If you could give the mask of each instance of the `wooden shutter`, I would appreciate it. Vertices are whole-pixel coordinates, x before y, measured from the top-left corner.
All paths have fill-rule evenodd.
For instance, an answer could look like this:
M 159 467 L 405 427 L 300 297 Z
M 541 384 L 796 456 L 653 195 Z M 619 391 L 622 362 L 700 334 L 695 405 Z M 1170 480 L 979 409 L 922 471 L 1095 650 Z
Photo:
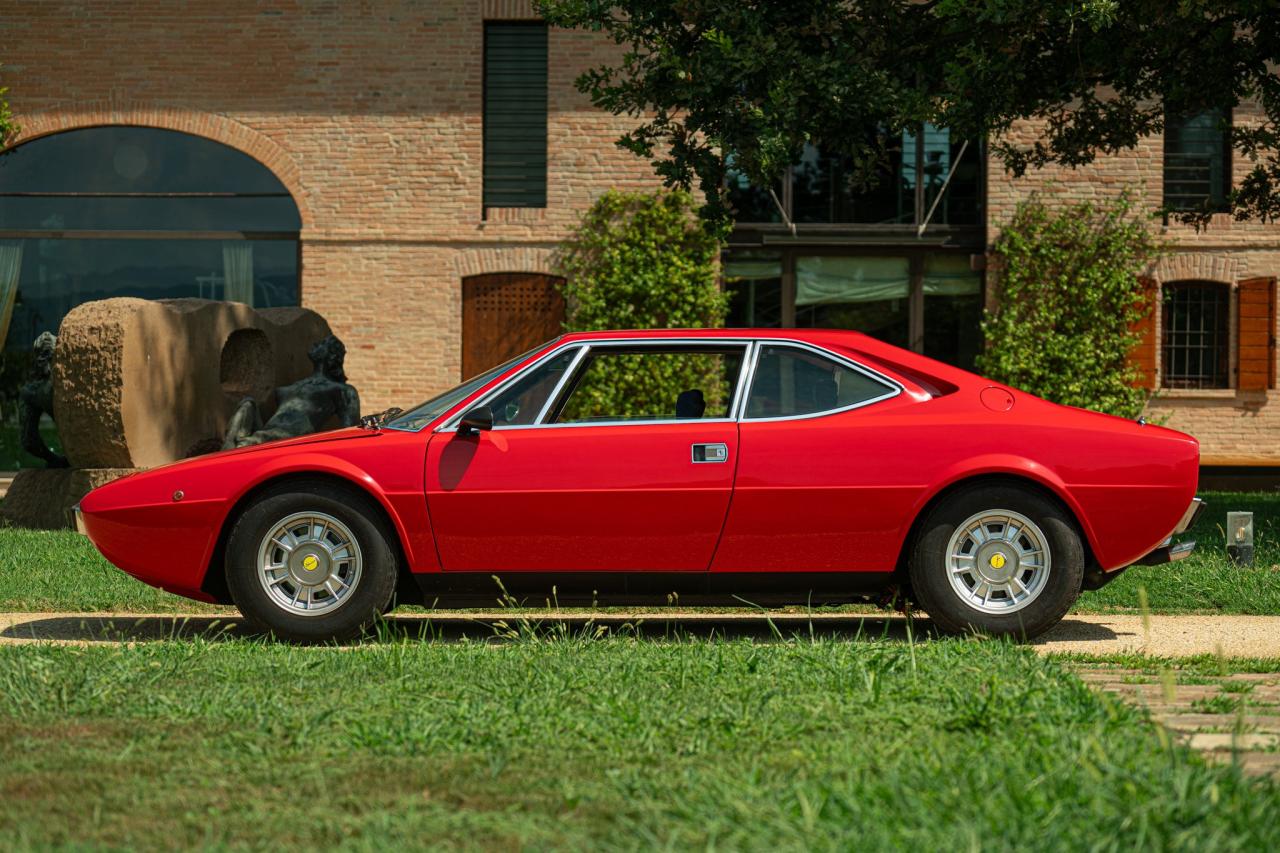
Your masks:
M 1140 277 L 1139 281 L 1142 286 L 1146 313 L 1130 329 L 1139 336 L 1139 340 L 1129 355 L 1130 363 L 1139 371 L 1138 387 L 1155 390 L 1157 386 L 1159 351 L 1159 337 L 1157 327 L 1159 286 L 1155 280 L 1147 277 Z
M 485 207 L 545 207 L 547 180 L 547 25 L 541 22 L 487 22 L 485 26 L 483 145 L 483 203 Z
M 1237 388 L 1248 392 L 1276 388 L 1276 277 L 1262 277 L 1244 280 L 1239 283 L 1237 299 L 1238 340 L 1237 357 Z

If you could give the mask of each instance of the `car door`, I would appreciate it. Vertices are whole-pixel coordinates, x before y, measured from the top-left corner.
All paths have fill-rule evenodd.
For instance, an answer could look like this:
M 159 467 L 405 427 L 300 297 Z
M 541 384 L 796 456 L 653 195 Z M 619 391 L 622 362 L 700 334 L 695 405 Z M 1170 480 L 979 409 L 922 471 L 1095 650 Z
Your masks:
M 447 427 L 430 441 L 427 458 L 427 502 L 444 571 L 706 571 L 711 563 L 729 505 L 737 459 L 738 427 L 732 415 L 746 344 L 629 341 L 592 343 L 579 348 L 565 376 L 553 383 L 531 371 L 491 396 L 495 428 L 466 434 Z M 511 404 L 523 384 L 551 389 Z
M 761 342 L 740 426 L 739 461 L 733 501 L 712 569 L 725 572 L 891 570 L 897 556 L 897 533 L 921 489 L 902 473 L 912 468 L 902 457 L 912 449 L 901 440 L 902 414 L 909 400 L 894 381 L 805 344 Z

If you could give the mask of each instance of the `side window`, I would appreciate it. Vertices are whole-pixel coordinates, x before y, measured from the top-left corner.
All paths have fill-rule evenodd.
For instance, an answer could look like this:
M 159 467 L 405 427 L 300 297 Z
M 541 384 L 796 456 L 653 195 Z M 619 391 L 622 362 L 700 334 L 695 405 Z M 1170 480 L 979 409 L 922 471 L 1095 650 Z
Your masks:
M 744 355 L 744 348 L 602 348 L 591 351 L 552 423 L 568 423 L 728 418 Z
M 746 417 L 751 418 L 765 418 L 807 415 L 838 409 L 884 397 L 895 392 L 892 386 L 812 352 L 788 346 L 766 345 L 761 350 L 747 404 Z
M 529 373 L 503 392 L 490 403 L 494 416 L 494 426 L 512 426 L 533 424 L 558 383 L 573 361 L 579 349 L 571 348 Z

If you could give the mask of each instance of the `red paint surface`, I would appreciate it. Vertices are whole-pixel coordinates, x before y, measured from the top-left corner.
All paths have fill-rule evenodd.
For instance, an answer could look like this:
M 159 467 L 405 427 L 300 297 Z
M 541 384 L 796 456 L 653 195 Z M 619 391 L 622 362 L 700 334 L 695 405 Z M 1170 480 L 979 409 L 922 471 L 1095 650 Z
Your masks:
M 469 437 L 431 431 L 470 399 L 421 432 L 345 430 L 202 457 L 135 475 L 103 486 L 81 503 L 90 537 L 110 562 L 146 582 L 198 599 L 218 538 L 239 500 L 279 477 L 311 473 L 340 479 L 365 491 L 392 519 L 412 571 L 886 571 L 895 568 L 912 524 L 933 498 L 950 486 L 976 476 L 996 474 L 1029 479 L 1055 494 L 1075 515 L 1099 564 L 1109 570 L 1133 563 L 1167 537 L 1196 492 L 1198 445 L 1191 437 L 1166 429 L 1060 406 L 1011 390 L 1008 409 L 983 403 L 987 380 L 852 332 L 814 330 L 589 332 L 566 336 L 557 347 L 579 340 L 648 337 L 768 338 L 806 341 L 853 359 L 900 381 L 906 393 L 877 404 L 833 415 L 789 421 L 704 422 L 504 429 Z M 724 464 L 692 464 L 691 444 L 721 442 L 730 448 Z

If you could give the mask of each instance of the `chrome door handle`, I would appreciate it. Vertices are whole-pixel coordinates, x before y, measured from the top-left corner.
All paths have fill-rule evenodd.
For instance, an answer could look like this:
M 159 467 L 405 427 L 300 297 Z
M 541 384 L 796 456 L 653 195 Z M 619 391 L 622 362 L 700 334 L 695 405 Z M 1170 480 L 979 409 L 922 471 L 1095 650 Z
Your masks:
M 726 443 L 694 443 L 692 447 L 692 462 L 697 463 L 725 463 L 728 458 L 728 451 Z

